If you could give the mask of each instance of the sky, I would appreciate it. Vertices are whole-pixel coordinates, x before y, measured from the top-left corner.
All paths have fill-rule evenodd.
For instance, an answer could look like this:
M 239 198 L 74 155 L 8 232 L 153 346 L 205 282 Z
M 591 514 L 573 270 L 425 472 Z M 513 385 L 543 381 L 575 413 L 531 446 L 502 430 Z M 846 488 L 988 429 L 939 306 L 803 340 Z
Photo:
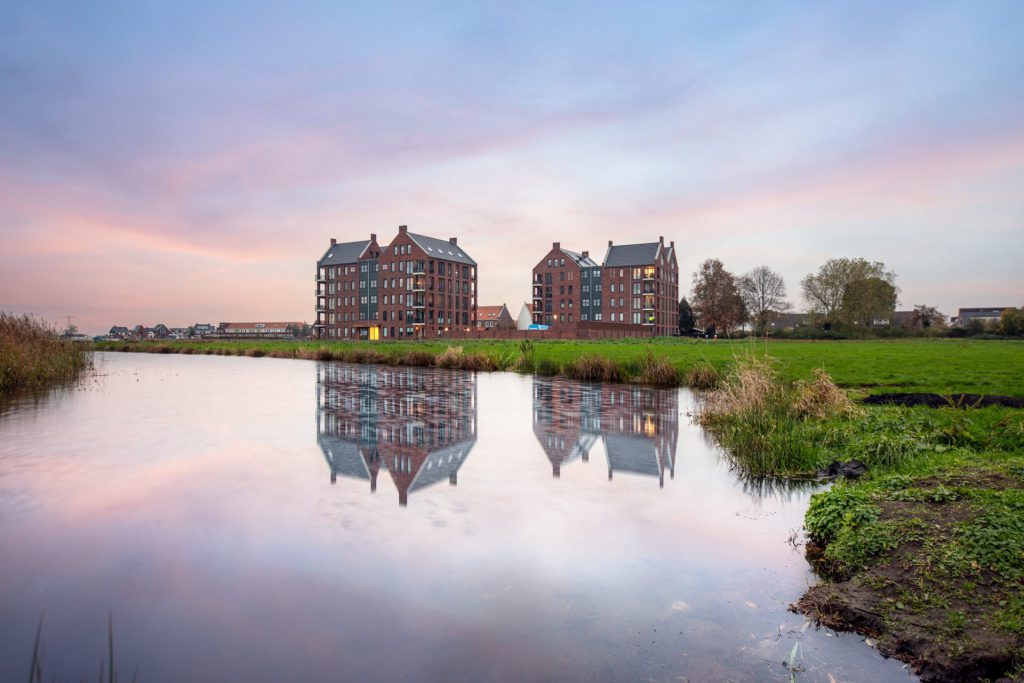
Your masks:
M 928 303 L 951 315 L 958 307 L 1024 305 L 1024 2 L 618 2 L 288 3 L 0 2 L 0 310 L 30 313 L 95 334 L 117 325 L 266 320 L 314 320 L 314 267 L 331 240 L 392 239 L 401 223 L 417 232 L 458 241 L 479 264 L 479 304 L 507 303 L 514 314 L 530 295 L 530 271 L 555 242 L 602 256 L 608 242 L 675 241 L 684 294 L 702 260 L 716 257 L 737 275 L 763 264 L 783 274 L 795 308 L 803 309 L 799 281 L 831 257 L 858 257 L 881 261 L 898 274 L 901 309 Z

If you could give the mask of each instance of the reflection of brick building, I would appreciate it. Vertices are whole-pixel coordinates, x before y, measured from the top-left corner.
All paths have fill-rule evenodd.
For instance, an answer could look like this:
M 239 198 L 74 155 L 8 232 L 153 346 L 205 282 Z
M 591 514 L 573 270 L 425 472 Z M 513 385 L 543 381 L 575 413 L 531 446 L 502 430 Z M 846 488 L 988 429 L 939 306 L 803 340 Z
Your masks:
M 379 470 L 386 469 L 399 492 L 399 505 L 407 505 L 409 494 L 445 479 L 455 486 L 458 470 L 476 443 L 476 379 L 474 374 L 413 368 L 394 368 L 379 366 L 358 366 L 323 363 L 317 367 L 317 438 L 331 471 L 332 484 L 339 476 L 366 479 L 375 492 Z
M 675 452 L 678 438 L 678 396 L 677 391 L 619 385 L 587 384 L 565 380 L 534 377 L 533 386 L 533 431 L 552 465 L 552 474 L 559 477 L 562 465 L 579 458 L 587 462 L 592 445 L 601 437 L 607 454 L 609 479 L 618 471 L 658 477 L 663 486 L 665 470 L 673 477 Z

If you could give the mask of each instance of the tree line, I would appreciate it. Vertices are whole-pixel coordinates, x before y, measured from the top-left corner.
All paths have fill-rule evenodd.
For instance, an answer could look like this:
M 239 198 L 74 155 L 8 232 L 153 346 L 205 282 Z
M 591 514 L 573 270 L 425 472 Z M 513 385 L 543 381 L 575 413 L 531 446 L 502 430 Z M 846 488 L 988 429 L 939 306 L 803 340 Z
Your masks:
M 697 331 L 708 336 L 730 336 L 749 322 L 752 333 L 764 336 L 773 323 L 792 310 L 783 276 L 764 264 L 740 276 L 733 275 L 718 258 L 705 260 L 693 275 L 693 285 L 690 300 L 684 297 L 679 304 L 679 333 L 688 336 Z M 850 335 L 861 334 L 877 326 L 896 327 L 892 317 L 899 302 L 899 290 L 896 273 L 880 262 L 857 258 L 837 258 L 826 261 L 816 272 L 809 274 L 800 281 L 800 291 L 807 305 L 808 325 L 811 329 Z M 946 328 L 946 317 L 934 307 L 922 304 L 916 306 L 901 322 L 901 329 L 938 333 Z M 973 321 L 969 330 L 974 333 L 991 333 L 1014 336 L 1024 334 L 1024 312 L 1020 309 L 1009 309 L 997 325 L 984 327 Z

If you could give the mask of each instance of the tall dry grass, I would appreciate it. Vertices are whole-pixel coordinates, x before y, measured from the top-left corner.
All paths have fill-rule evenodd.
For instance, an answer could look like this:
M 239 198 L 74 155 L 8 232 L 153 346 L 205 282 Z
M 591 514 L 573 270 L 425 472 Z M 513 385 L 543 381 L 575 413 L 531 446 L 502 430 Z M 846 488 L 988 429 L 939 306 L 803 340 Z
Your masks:
M 0 312 L 0 392 L 6 392 L 21 388 L 39 388 L 73 380 L 91 365 L 91 353 L 79 343 L 59 338 L 55 330 L 43 322 L 26 315 L 19 316 L 5 312 Z
M 783 383 L 768 358 L 752 356 L 737 361 L 732 371 L 722 382 L 720 388 L 707 399 L 698 414 L 698 420 L 727 448 L 734 459 L 748 472 L 758 475 L 790 475 L 814 472 L 820 465 L 821 452 L 806 439 L 800 425 L 804 420 L 856 416 L 860 411 L 824 371 L 817 371 L 813 379 L 789 387 Z

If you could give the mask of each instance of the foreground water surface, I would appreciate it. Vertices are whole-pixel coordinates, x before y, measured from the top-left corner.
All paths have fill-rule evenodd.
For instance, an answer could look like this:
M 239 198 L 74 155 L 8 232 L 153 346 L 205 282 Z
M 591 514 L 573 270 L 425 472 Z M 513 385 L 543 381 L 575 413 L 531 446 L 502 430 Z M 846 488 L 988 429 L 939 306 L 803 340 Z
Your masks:
M 69 682 L 95 676 L 107 647 L 107 616 L 113 613 L 116 666 L 122 681 L 138 670 L 138 681 L 704 681 L 898 681 L 912 678 L 900 663 L 882 658 L 859 637 L 814 628 L 786 609 L 814 579 L 801 552 L 786 541 L 801 525 L 811 491 L 744 481 L 688 416 L 696 400 L 690 392 L 519 376 L 254 358 L 98 354 L 96 375 L 77 388 L 0 403 L 0 680 L 26 680 L 37 622 L 45 611 L 43 678 Z

